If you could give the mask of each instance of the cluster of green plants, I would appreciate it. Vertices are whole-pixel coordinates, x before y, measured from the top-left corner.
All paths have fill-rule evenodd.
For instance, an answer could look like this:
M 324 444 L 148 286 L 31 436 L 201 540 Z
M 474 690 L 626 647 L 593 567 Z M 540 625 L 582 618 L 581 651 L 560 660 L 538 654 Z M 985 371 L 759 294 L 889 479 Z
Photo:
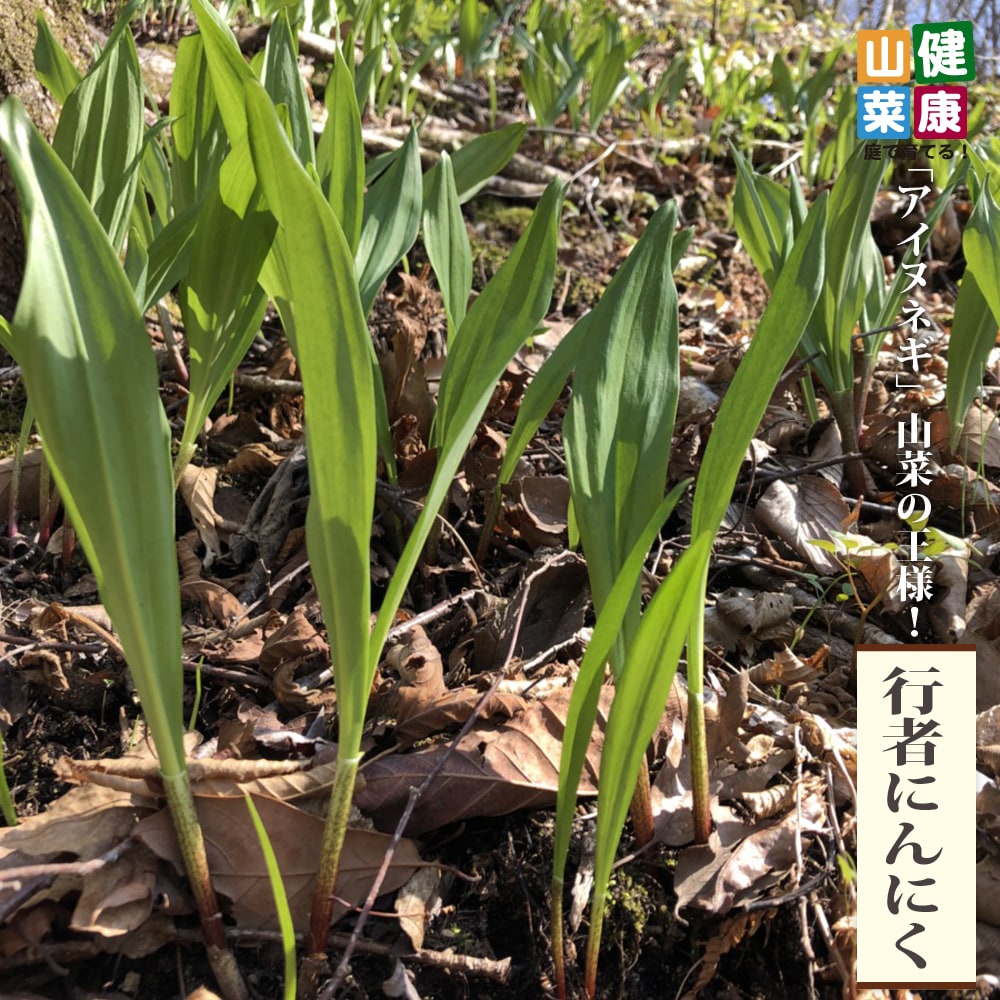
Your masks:
M 80 75 L 39 19 L 38 76 L 63 108 L 51 147 L 12 97 L 0 107 L 0 142 L 22 199 L 29 252 L 25 280 L 13 322 L 0 321 L 0 342 L 19 362 L 49 464 L 121 642 L 157 749 L 163 786 L 201 917 L 209 958 L 226 999 L 246 996 L 214 895 L 184 756 L 178 571 L 174 546 L 174 483 L 196 452 L 197 435 L 273 303 L 301 369 L 311 494 L 306 527 L 310 563 L 328 631 L 338 702 L 338 755 L 305 951 L 311 960 L 325 955 L 338 869 L 357 775 L 368 696 L 389 629 L 458 469 L 503 370 L 545 316 L 551 298 L 563 189 L 548 188 L 515 248 L 470 307 L 473 264 L 461 204 L 512 156 L 525 131 L 516 125 L 482 136 L 423 173 L 416 131 L 390 156 L 366 163 L 361 135 L 359 67 L 339 53 L 326 91 L 327 124 L 317 144 L 297 63 L 297 36 L 286 10 L 275 17 L 264 52 L 248 64 L 225 20 L 206 0 L 191 0 L 201 33 L 181 40 L 168 118 L 144 125 L 142 80 L 126 11 L 86 76 Z M 672 273 L 692 234 L 676 232 L 675 205 L 660 206 L 594 310 L 577 322 L 528 387 L 512 433 L 493 499 L 572 373 L 575 389 L 563 429 L 572 500 L 572 535 L 585 552 L 598 621 L 574 686 L 561 764 L 552 883 L 554 961 L 560 994 L 567 995 L 562 902 L 576 794 L 608 664 L 616 687 L 601 757 L 594 890 L 583 986 L 593 996 L 611 866 L 630 811 L 639 837 L 651 831 L 645 753 L 686 648 L 696 840 L 706 842 L 710 826 L 703 692 L 703 613 L 711 552 L 745 453 L 785 365 L 798 348 L 824 384 L 847 443 L 857 431 L 851 336 L 893 323 L 903 295 L 900 280 L 887 287 L 867 223 L 883 172 L 857 154 L 848 159 L 833 188 L 808 207 L 797 182 L 783 188 L 736 155 L 740 178 L 734 205 L 740 236 L 771 289 L 770 300 L 714 423 L 695 487 L 689 545 L 643 611 L 640 583 L 645 554 L 688 483 L 663 496 L 680 378 L 678 304 Z M 449 345 L 430 440 L 438 459 L 421 514 L 403 544 L 373 629 L 369 560 L 377 461 L 394 470 L 385 394 L 366 320 L 379 289 L 421 235 L 444 301 Z M 969 225 L 969 273 L 959 298 L 957 366 L 966 373 L 948 406 L 957 415 L 968 402 L 1000 314 L 996 207 L 989 185 L 996 172 L 984 156 L 973 159 L 976 210 Z M 178 301 L 189 351 L 190 398 L 175 457 L 144 315 L 171 293 Z M 805 111 L 816 94 L 785 80 L 781 100 Z M 295 957 L 286 920 L 286 951 Z
M 307 31 L 343 34 L 346 50 L 360 53 L 355 79 L 360 104 L 368 103 L 380 116 L 391 103 L 412 114 L 417 97 L 415 78 L 429 65 L 443 67 L 447 75 L 484 75 L 489 85 L 492 110 L 496 110 L 496 78 L 516 75 L 527 98 L 531 115 L 538 127 L 551 128 L 565 116 L 572 128 L 598 130 L 610 109 L 656 139 L 692 128 L 691 107 L 701 105 L 708 114 L 711 149 L 721 151 L 716 140 L 804 139 L 803 175 L 813 183 L 830 179 L 846 158 L 846 128 L 853 114 L 853 94 L 847 80 L 836 86 L 841 47 L 830 51 L 817 66 L 809 46 L 801 46 L 797 56 L 763 43 L 781 24 L 777 14 L 770 20 L 733 10 L 726 14 L 738 34 L 728 42 L 709 42 L 702 29 L 669 40 L 677 55 L 652 78 L 643 78 L 633 67 L 633 56 L 664 33 L 650 25 L 630 24 L 612 7 L 588 0 L 554 3 L 537 0 L 488 4 L 480 0 L 395 0 L 388 4 L 365 0 L 223 0 L 218 12 L 227 22 L 236 17 L 271 20 L 281 11 Z M 140 0 L 140 15 L 175 23 L 191 16 L 190 0 Z M 90 0 L 89 8 L 107 14 L 108 0 Z

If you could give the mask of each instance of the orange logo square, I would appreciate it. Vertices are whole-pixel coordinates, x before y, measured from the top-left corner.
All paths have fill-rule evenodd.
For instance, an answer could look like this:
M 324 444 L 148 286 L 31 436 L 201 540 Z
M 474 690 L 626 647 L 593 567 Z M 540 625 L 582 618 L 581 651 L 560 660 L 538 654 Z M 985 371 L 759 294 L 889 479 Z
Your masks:
M 858 30 L 858 79 L 859 83 L 904 83 L 910 81 L 911 41 L 909 30 Z

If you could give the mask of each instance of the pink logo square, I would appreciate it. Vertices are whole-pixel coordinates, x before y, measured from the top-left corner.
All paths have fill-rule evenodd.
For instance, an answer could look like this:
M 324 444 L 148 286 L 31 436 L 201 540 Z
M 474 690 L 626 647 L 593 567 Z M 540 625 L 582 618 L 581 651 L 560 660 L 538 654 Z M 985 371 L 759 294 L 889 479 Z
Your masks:
M 958 140 L 966 138 L 968 121 L 967 92 L 965 86 L 951 85 L 929 85 L 914 87 L 913 134 L 915 138 L 942 140 Z

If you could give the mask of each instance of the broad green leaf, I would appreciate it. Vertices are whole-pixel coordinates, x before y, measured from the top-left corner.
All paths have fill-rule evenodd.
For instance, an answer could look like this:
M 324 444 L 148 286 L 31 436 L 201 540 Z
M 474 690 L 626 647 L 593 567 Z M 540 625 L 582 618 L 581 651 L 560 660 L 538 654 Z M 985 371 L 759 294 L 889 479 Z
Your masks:
M 957 447 L 967 410 L 982 384 L 984 368 L 997 337 L 998 323 L 982 290 L 975 272 L 967 268 L 961 283 L 949 338 L 946 400 L 951 429 L 951 448 Z
M 467 74 L 472 68 L 475 50 L 483 29 L 483 19 L 479 7 L 479 0 L 459 0 L 459 47 L 464 63 L 464 70 Z
M 306 442 L 310 480 L 310 497 L 306 528 L 310 562 L 329 637 L 337 691 L 341 749 L 350 758 L 358 753 L 373 667 L 369 663 L 370 573 L 369 540 L 374 503 L 376 463 L 375 401 L 370 339 L 358 291 L 353 259 L 339 223 L 320 189 L 297 160 L 265 90 L 255 81 L 247 83 L 245 93 L 253 164 L 265 198 L 279 225 L 263 279 L 268 293 L 275 302 L 301 370 L 305 401 Z
M 328 115 L 317 149 L 317 167 L 323 190 L 347 238 L 352 253 L 356 253 L 361 233 L 365 179 L 364 150 L 360 115 L 354 91 L 353 76 L 339 48 L 325 93 L 325 103 Z
M 871 210 L 881 181 L 882 164 L 864 160 L 864 145 L 859 145 L 835 183 L 829 197 L 825 252 L 827 272 L 822 296 L 803 342 L 805 353 L 821 352 L 822 367 L 814 362 L 828 390 L 834 394 L 845 392 L 852 387 L 854 375 L 851 338 L 855 325 L 860 319 L 867 292 L 862 276 L 865 260 L 863 244 L 873 241 L 870 228 Z
M 375 77 L 382 62 L 383 54 L 380 48 L 373 47 L 365 55 L 356 69 L 354 79 L 355 96 L 359 109 L 363 110 L 368 102 Z
M 34 65 L 39 80 L 49 91 L 59 104 L 64 104 L 69 94 L 81 80 L 81 75 L 48 25 L 43 12 L 40 8 L 36 13 L 37 37 L 34 52 Z
M 791 118 L 794 114 L 798 94 L 786 61 L 788 57 L 785 52 L 776 52 L 772 61 L 772 73 L 771 92 L 778 100 L 786 117 Z
M 236 147 L 244 140 L 247 128 L 244 89 L 249 82 L 257 79 L 253 71 L 244 59 L 234 35 L 217 10 L 205 0 L 191 0 L 197 19 L 209 67 L 216 102 L 232 147 Z
M 359 243 L 355 256 L 359 279 L 361 298 L 366 314 L 370 311 L 379 289 L 392 269 L 411 248 L 416 238 L 420 223 L 422 195 L 419 143 L 416 131 L 411 129 L 403 145 L 398 151 L 391 165 L 369 189 L 364 198 L 364 213 Z
M 785 365 L 794 351 L 819 299 L 825 267 L 824 237 L 828 196 L 824 193 L 815 203 L 782 271 L 746 354 L 724 398 L 707 445 L 697 479 L 692 516 L 692 538 L 715 534 L 722 522 L 747 448 L 762 418 L 771 395 Z
M 174 217 L 164 229 L 156 236 L 148 247 L 148 269 L 145 294 L 140 301 L 141 311 L 145 311 L 157 302 L 178 283 L 186 272 L 192 248 L 192 242 L 200 212 L 200 203 L 195 203 L 188 206 Z
M 54 150 L 68 167 L 87 198 L 117 251 L 122 249 L 137 185 L 144 130 L 142 114 L 142 84 L 138 60 L 127 17 L 123 15 L 115 26 L 104 50 L 84 79 L 66 98 L 53 141 Z
M 562 185 L 552 183 L 543 195 L 527 228 L 508 258 L 484 289 L 467 314 L 454 351 L 449 355 L 441 380 L 438 408 L 432 430 L 432 443 L 438 450 L 437 466 L 421 512 L 395 570 L 372 633 L 370 670 L 373 675 L 388 631 L 418 559 L 470 441 L 506 365 L 544 316 L 550 301 L 555 269 L 559 218 L 564 195 Z
M 170 471 L 169 430 L 160 399 L 156 365 L 146 329 L 132 290 L 103 227 L 64 164 L 39 135 L 14 97 L 0 106 L 0 143 L 21 196 L 28 246 L 26 272 L 8 343 L 20 365 L 53 476 L 95 575 L 103 601 L 119 637 L 157 747 L 162 774 L 171 778 L 184 772 L 179 588 L 174 536 L 174 498 Z
M 587 103 L 590 128 L 596 130 L 600 125 L 606 111 L 621 92 L 629 79 L 626 72 L 627 52 L 627 44 L 621 40 L 608 52 L 602 53 L 595 66 L 592 60 L 589 76 L 590 91 Z
M 557 400 L 576 364 L 579 353 L 591 335 L 586 330 L 595 317 L 592 311 L 584 315 L 561 341 L 530 382 L 520 405 L 513 430 L 507 442 L 503 462 L 497 478 L 497 490 L 509 482 L 524 451 Z M 686 229 L 675 235 L 672 245 L 671 268 L 672 273 L 692 240 L 693 229 Z
M 575 681 L 566 720 L 561 757 L 553 856 L 553 881 L 560 887 L 563 883 L 580 778 L 589 746 L 607 663 L 622 628 L 649 549 L 663 524 L 671 514 L 690 481 L 677 485 L 659 504 L 637 537 L 617 576 L 598 617 Z
M 211 185 L 227 152 L 228 142 L 213 88 L 202 34 L 183 37 L 178 45 L 176 66 L 170 92 L 171 133 L 173 146 L 172 167 L 173 207 L 177 215 L 199 201 Z
M 963 232 L 962 244 L 968 267 L 977 275 L 978 284 L 988 303 L 995 319 L 1000 323 L 1000 208 L 994 198 L 989 180 L 979 186 L 975 207 Z
M 153 129 L 150 129 L 145 137 L 139 172 L 140 185 L 136 195 L 136 204 L 144 216 L 149 217 L 145 199 L 146 194 L 153 203 L 155 223 L 155 232 L 160 232 L 170 220 L 173 202 L 171 172 L 166 157 Z M 164 120 L 163 127 L 167 126 Z
M 788 190 L 770 179 L 755 173 L 745 158 L 734 146 L 730 149 L 737 167 L 738 180 L 734 197 L 734 213 L 737 232 L 751 258 L 769 288 L 773 288 L 784 261 L 785 251 L 792 228 Z
M 211 409 L 244 356 L 261 324 L 267 297 L 257 282 L 274 237 L 275 218 L 261 207 L 249 146 L 245 143 L 226 158 L 212 188 L 204 200 L 192 244 L 188 270 L 179 297 L 190 354 L 190 394 L 175 475 L 179 475 L 193 454 L 195 442 Z M 220 247 L 239 247 L 239 253 L 220 253 Z
M 594 310 L 587 332 L 600 334 L 600 341 L 581 348 L 574 376 L 573 395 L 564 424 L 564 441 L 571 491 L 596 609 L 598 614 L 637 535 L 663 496 L 679 387 L 678 301 L 672 275 L 672 241 L 678 210 L 671 200 L 655 213 L 635 246 Z M 639 595 L 637 591 L 615 664 L 616 671 L 622 668 L 625 646 L 638 621 Z
M 469 441 L 479 418 L 472 419 L 472 414 L 481 414 L 509 360 L 531 334 L 544 316 L 550 300 L 553 281 L 556 230 L 564 191 L 557 185 L 549 185 L 528 226 L 508 258 L 479 295 L 468 312 L 442 376 L 431 437 L 432 446 L 439 447 L 457 435 L 459 426 L 465 428 L 459 436 L 465 442 Z
M 311 115 L 304 84 L 299 71 L 297 34 L 293 30 L 290 23 L 288 10 L 285 6 L 272 22 L 266 44 L 262 81 L 274 104 L 285 104 L 288 110 L 293 147 L 301 163 L 315 165 L 315 157 Z
M 464 204 L 478 192 L 489 180 L 503 169 L 516 152 L 526 132 L 527 125 L 523 123 L 514 123 L 497 130 L 480 135 L 451 154 L 455 184 L 460 204 Z M 437 163 L 424 177 L 424 196 L 429 198 L 429 192 L 439 170 Z
M 472 262 L 471 249 L 455 186 L 450 157 L 442 152 L 440 164 L 424 207 L 424 242 L 428 257 L 439 284 L 451 333 L 458 330 L 464 320 L 472 283 Z M 450 347 L 455 346 L 450 339 Z
M 610 875 L 640 768 L 641 759 L 662 716 L 692 620 L 704 613 L 698 581 L 708 563 L 714 534 L 706 534 L 695 538 L 655 593 L 642 618 L 621 673 L 605 729 L 598 788 L 598 810 L 594 867 L 594 893 L 590 917 L 591 933 L 588 942 L 588 959 L 599 938 Z

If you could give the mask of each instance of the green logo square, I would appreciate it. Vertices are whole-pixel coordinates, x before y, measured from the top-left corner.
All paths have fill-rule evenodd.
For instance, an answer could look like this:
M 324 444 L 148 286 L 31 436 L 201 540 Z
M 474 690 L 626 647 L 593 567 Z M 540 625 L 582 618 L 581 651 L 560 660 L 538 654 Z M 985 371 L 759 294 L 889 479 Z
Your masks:
M 915 67 L 915 79 L 918 84 L 969 82 L 975 79 L 975 60 L 973 42 L 973 26 L 971 21 L 952 21 L 947 22 L 919 24 L 913 25 L 913 56 Z

